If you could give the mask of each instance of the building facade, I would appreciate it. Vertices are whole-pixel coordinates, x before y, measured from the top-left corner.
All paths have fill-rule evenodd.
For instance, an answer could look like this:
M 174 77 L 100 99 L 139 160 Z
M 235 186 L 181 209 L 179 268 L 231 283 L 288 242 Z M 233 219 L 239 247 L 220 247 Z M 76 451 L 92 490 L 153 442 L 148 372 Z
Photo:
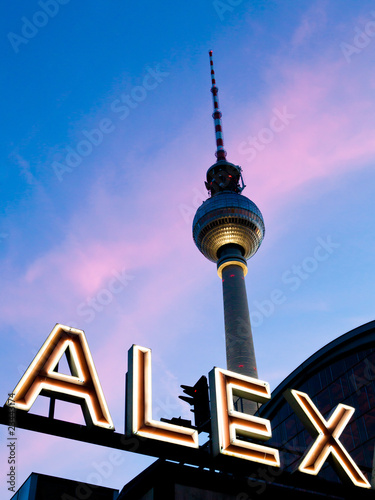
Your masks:
M 351 419 L 341 435 L 340 440 L 355 462 L 371 483 L 375 437 L 375 320 L 353 330 L 335 339 L 306 360 L 295 370 L 273 391 L 271 401 L 260 408 L 259 415 L 272 421 L 272 438 L 267 442 L 279 448 L 282 462 L 286 470 L 291 471 L 295 469 L 305 451 L 311 443 L 313 439 L 292 409 L 283 395 L 287 389 L 292 388 L 307 393 L 321 413 L 327 419 L 332 410 L 340 403 L 353 407 L 355 411 Z M 320 471 L 319 476 L 333 482 L 339 482 L 340 480 L 328 461 Z

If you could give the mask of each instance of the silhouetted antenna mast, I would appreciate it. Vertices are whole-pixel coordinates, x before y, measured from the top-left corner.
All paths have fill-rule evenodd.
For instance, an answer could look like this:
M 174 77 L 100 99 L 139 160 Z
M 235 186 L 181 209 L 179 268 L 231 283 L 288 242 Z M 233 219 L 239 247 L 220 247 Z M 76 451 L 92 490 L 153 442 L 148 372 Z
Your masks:
M 213 67 L 212 51 L 213 50 L 209 51 L 211 72 L 211 78 L 212 84 L 211 91 L 213 95 L 213 99 L 214 111 L 213 115 L 215 128 L 216 144 L 217 148 L 216 153 L 217 160 L 226 160 L 227 153 L 226 152 L 223 145 L 222 123 L 221 120 L 222 114 L 219 109 L 218 93 L 218 89 L 216 85 L 214 68 Z

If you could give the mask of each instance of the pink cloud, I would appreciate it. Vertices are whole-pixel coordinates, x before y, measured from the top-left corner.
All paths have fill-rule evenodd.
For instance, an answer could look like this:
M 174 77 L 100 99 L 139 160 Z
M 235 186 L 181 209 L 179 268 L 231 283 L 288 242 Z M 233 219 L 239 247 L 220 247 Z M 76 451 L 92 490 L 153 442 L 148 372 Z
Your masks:
M 304 65 L 279 64 L 282 81 L 279 85 L 275 85 L 267 100 L 255 111 L 242 113 L 251 117 L 247 122 L 240 118 L 241 128 L 234 134 L 243 140 L 238 144 L 230 144 L 227 150 L 235 150 L 237 154 L 236 160 L 243 165 L 245 179 L 257 196 L 269 205 L 278 204 L 282 199 L 286 200 L 289 192 L 314 179 L 340 176 L 346 171 L 360 168 L 373 159 L 375 152 L 375 111 L 367 78 L 363 78 L 348 67 L 344 60 L 334 62 L 319 61 L 312 67 Z M 273 137 L 261 131 L 265 128 L 269 129 L 275 108 L 287 116 L 282 131 L 272 131 Z M 257 139 L 258 149 L 250 144 L 250 135 Z M 244 133 L 244 129 L 252 132 L 248 134 Z M 276 125 L 281 128 L 280 119 Z M 276 70 L 271 73 L 275 76 Z

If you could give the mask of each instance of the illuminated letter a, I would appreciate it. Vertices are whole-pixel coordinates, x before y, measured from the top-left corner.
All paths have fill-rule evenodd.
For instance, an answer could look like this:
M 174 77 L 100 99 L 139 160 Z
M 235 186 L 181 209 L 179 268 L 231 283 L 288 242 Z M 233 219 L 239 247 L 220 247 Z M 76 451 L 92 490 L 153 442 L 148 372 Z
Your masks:
M 81 404 L 87 425 L 94 425 L 109 429 L 115 429 L 105 400 L 84 332 L 80 330 L 57 324 L 28 368 L 6 403 L 14 408 L 29 411 L 39 394 L 75 403 Z M 57 364 L 65 352 L 72 375 L 61 374 L 56 370 Z

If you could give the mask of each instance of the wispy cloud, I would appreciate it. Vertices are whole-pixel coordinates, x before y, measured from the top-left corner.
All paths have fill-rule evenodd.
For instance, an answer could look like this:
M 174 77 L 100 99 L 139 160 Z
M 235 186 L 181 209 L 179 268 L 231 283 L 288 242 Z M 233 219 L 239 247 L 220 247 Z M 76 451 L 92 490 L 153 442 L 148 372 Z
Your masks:
M 315 34 L 322 30 L 326 27 L 327 19 L 326 10 L 327 4 L 326 0 L 314 3 L 303 16 L 299 25 L 295 30 L 292 39 L 292 44 L 294 47 L 298 47 L 305 43 Z
M 31 166 L 29 162 L 19 154 L 15 152 L 12 155 L 16 162 L 20 168 L 21 173 L 26 181 L 28 185 L 32 185 L 36 184 L 36 180 L 31 170 Z
M 356 74 L 348 70 L 344 62 L 339 60 L 329 61 L 322 58 L 311 65 L 291 63 L 281 59 L 271 73 L 273 77 L 278 73 L 280 81 L 280 85 L 274 85 L 268 97 L 260 107 L 243 114 L 251 117 L 246 123 L 240 118 L 240 126 L 236 135 L 244 140 L 234 148 L 232 143 L 227 149 L 237 149 L 238 155 L 236 160 L 244 166 L 245 181 L 250 176 L 252 185 L 258 196 L 273 204 L 301 185 L 318 178 L 332 178 L 349 170 L 358 169 L 372 161 L 375 154 L 375 108 L 371 95 L 372 91 L 369 79 L 363 75 L 368 73 L 367 66 L 358 67 Z M 253 154 L 255 148 L 251 145 L 251 138 L 266 125 L 273 108 L 284 108 L 295 117 L 282 133 L 275 135 L 274 140 Z M 244 130 L 249 130 L 249 135 L 244 135 Z

